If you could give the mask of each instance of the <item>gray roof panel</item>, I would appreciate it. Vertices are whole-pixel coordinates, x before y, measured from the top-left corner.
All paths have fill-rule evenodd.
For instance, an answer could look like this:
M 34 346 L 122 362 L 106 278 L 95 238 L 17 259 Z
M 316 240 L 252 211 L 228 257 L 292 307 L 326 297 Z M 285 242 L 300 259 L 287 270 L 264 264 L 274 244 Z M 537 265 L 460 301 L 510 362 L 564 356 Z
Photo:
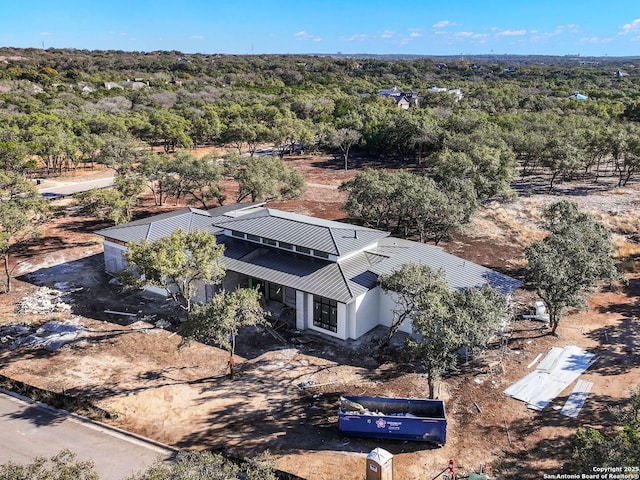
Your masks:
M 147 240 L 152 241 L 162 238 L 181 228 L 186 232 L 205 230 L 217 235 L 218 242 L 225 245 L 224 262 L 229 270 L 248 275 L 345 303 L 375 287 L 378 275 L 389 273 L 408 263 L 426 264 L 435 270 L 443 269 L 450 288 L 457 289 L 475 287 L 488 283 L 507 294 L 522 285 L 519 281 L 482 266 L 447 253 L 438 247 L 391 237 L 387 232 L 258 207 L 236 211 L 228 209 L 206 211 L 188 208 L 158 215 L 102 230 L 96 233 L 122 242 Z M 236 230 L 313 249 L 339 256 L 355 252 L 337 263 L 222 235 L 222 229 Z
M 313 294 L 347 303 L 353 299 L 353 295 L 348 287 L 347 282 L 338 264 L 336 263 L 264 246 L 259 246 L 247 241 L 224 237 L 219 241 L 225 245 L 223 262 L 229 270 L 251 276 Z
M 388 274 L 400 268 L 405 264 L 412 263 L 426 265 L 435 271 L 443 269 L 449 287 L 453 289 L 459 289 L 479 287 L 487 283 L 505 294 L 509 293 L 523 285 L 520 281 L 485 267 L 447 253 L 441 247 L 414 242 L 410 242 L 414 244 L 408 248 L 404 244 L 396 246 L 386 245 L 382 249 L 384 253 L 391 255 L 387 259 L 372 267 L 372 271 L 377 274 Z
M 220 227 L 287 243 L 339 256 L 358 251 L 373 245 L 379 239 L 388 236 L 387 232 L 326 220 L 270 209 L 263 209 L 232 219 L 226 218 L 216 225 Z

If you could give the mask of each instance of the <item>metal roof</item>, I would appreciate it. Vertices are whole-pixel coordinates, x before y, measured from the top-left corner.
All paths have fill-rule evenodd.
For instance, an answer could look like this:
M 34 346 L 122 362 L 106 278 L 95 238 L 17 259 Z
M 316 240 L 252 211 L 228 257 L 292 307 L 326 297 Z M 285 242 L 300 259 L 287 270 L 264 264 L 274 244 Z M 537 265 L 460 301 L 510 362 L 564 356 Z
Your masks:
M 442 270 L 450 289 L 461 289 L 479 287 L 487 283 L 504 294 L 510 293 L 521 286 L 522 282 L 483 266 L 450 254 L 439 247 L 390 237 L 380 242 L 378 247 L 372 252 L 389 257 L 376 265 L 372 266 L 371 271 L 379 275 L 384 274 L 389 274 L 401 268 L 405 264 L 412 263 L 426 265 L 435 271 Z
M 229 270 L 346 303 L 375 287 L 379 275 L 389 273 L 408 263 L 424 264 L 435 270 L 443 269 L 450 288 L 460 289 L 477 287 L 487 283 L 507 294 L 520 286 L 521 282 L 482 266 L 447 253 L 438 247 L 392 237 L 387 232 L 244 204 L 237 204 L 235 209 L 228 207 L 206 211 L 188 208 L 158 215 L 98 231 L 103 237 L 126 243 L 130 241 L 139 242 L 143 239 L 152 242 L 169 235 L 177 229 L 182 229 L 186 232 L 207 231 L 216 235 L 219 243 L 225 245 L 223 261 Z M 338 255 L 338 263 L 223 235 L 223 229 L 234 230 Z
M 287 243 L 340 256 L 358 251 L 375 244 L 378 239 L 387 237 L 389 233 L 378 230 L 286 212 L 265 208 L 236 218 L 225 218 L 215 225 L 223 228 Z
M 321 259 L 260 245 L 247 241 L 224 236 L 220 236 L 220 243 L 226 245 L 222 261 L 228 270 L 254 277 L 298 290 L 332 299 L 344 303 L 348 303 L 356 296 L 367 291 L 375 285 L 375 277 L 372 285 L 371 280 L 366 273 L 368 262 L 360 263 L 361 269 L 355 263 L 349 264 L 346 276 L 340 264 Z
M 528 408 L 540 411 L 546 406 L 568 386 L 590 367 L 598 358 L 595 354 L 588 352 L 577 346 L 571 345 L 563 348 L 559 347 L 552 347 L 547 355 L 540 363 L 534 371 L 504 390 L 505 394 L 527 403 Z
M 143 239 L 152 242 L 169 235 L 180 228 L 187 233 L 198 230 L 201 231 L 208 231 L 215 234 L 220 230 L 212 225 L 212 219 L 207 211 L 191 208 L 186 208 L 149 217 L 124 224 L 100 230 L 95 233 L 105 237 L 127 243 L 131 241 L 138 243 Z

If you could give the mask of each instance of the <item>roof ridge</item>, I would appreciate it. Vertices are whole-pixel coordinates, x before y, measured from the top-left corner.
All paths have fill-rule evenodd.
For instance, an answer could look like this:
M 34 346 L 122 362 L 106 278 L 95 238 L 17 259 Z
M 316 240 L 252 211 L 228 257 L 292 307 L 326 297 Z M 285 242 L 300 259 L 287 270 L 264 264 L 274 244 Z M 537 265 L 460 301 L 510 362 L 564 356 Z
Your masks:
M 354 294 L 349 284 L 349 280 L 346 277 L 345 273 L 344 273 L 342 264 L 340 262 L 336 262 L 336 266 L 337 265 L 341 275 L 351 298 L 354 298 Z
M 333 229 L 332 229 L 328 227 L 326 228 L 329 230 L 329 234 L 332 241 L 334 245 L 338 257 L 340 257 L 342 253 L 336 240 L 334 236 Z
M 194 212 L 190 207 L 190 211 L 191 215 L 190 214 L 188 218 L 189 222 L 188 225 L 188 229 L 186 233 L 191 233 L 192 231 L 193 222 L 194 214 L 196 214 L 196 212 Z
M 149 238 L 152 226 L 153 226 L 153 223 L 151 222 L 145 226 L 147 227 L 146 232 L 143 238 L 147 241 L 149 241 Z

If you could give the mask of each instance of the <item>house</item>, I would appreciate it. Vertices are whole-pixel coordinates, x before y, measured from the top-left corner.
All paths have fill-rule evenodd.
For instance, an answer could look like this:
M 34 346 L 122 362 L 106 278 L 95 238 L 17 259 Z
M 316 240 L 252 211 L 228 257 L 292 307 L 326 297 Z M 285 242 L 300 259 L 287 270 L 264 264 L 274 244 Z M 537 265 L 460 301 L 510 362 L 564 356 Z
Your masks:
M 575 91 L 573 94 L 568 97 L 568 98 L 573 99 L 580 101 L 584 101 L 588 99 L 588 98 L 586 95 L 582 94 L 578 91 Z
M 427 92 L 432 93 L 446 93 L 455 96 L 457 101 L 458 101 L 462 100 L 463 96 L 462 90 L 460 88 L 454 89 L 449 89 L 442 87 L 438 87 L 434 86 L 427 89 Z
M 225 248 L 222 260 L 228 271 L 220 287 L 229 290 L 242 287 L 259 288 L 266 299 L 295 309 L 296 329 L 317 331 L 341 339 L 356 339 L 379 325 L 390 326 L 393 316 L 394 300 L 377 286 L 378 275 L 392 273 L 406 263 L 420 263 L 444 271 L 449 287 L 457 289 L 477 287 L 487 283 L 508 294 L 520 286 L 520 281 L 447 253 L 439 247 L 392 237 L 384 231 L 272 209 L 260 204 L 235 204 L 206 211 L 189 208 L 150 217 L 98 231 L 104 238 L 104 259 L 107 272 L 114 274 L 127 267 L 124 255 L 128 242 L 156 241 L 179 229 L 188 232 L 199 230 L 211 232 Z M 196 301 L 207 302 L 220 286 L 201 285 Z M 408 322 L 400 330 L 411 333 L 411 327 Z
M 135 79 L 136 80 L 127 80 L 124 84 L 124 88 L 137 91 L 149 86 L 149 82 L 147 82 Z
M 124 87 L 116 82 L 103 82 L 102 87 L 108 90 L 115 89 L 124 89 Z
M 392 98 L 396 103 L 397 107 L 405 110 L 411 107 L 415 106 L 419 106 L 420 95 L 416 92 L 412 90 L 407 91 L 403 91 L 399 90 L 395 85 L 393 88 L 380 90 L 378 92 L 379 95 L 388 98 Z

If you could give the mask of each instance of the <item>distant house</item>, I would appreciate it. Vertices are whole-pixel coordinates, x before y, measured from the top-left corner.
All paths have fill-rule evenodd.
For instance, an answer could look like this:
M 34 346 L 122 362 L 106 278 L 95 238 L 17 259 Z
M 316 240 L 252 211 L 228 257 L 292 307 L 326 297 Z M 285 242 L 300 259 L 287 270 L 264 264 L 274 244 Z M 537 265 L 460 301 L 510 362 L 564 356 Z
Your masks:
M 627 72 L 619 70 L 618 69 L 615 73 L 615 76 L 619 78 L 629 76 L 629 74 Z
M 102 84 L 103 88 L 104 88 L 108 90 L 115 89 L 124 89 L 124 87 L 118 83 L 116 82 L 105 82 Z
M 144 79 L 135 79 L 131 80 L 128 80 L 124 83 L 123 87 L 127 89 L 134 90 L 138 91 L 149 86 L 149 82 L 145 81 L 142 80 Z
M 408 263 L 424 264 L 443 272 L 451 289 L 475 288 L 488 283 L 506 295 L 520 286 L 521 282 L 482 266 L 447 253 L 439 247 L 392 237 L 387 232 L 335 221 L 330 221 L 268 208 L 261 204 L 235 204 L 206 211 L 189 208 L 150 217 L 99 231 L 104 239 L 104 259 L 106 271 L 114 274 L 127 267 L 125 256 L 128 242 L 157 241 L 179 229 L 186 232 L 207 231 L 216 236 L 218 243 L 225 246 L 222 260 L 227 272 L 221 287 L 229 291 L 241 287 L 259 288 L 265 300 L 295 309 L 296 329 L 317 331 L 340 339 L 356 339 L 379 325 L 391 326 L 395 302 L 377 286 L 378 275 L 392 272 Z M 216 286 L 201 285 L 197 301 L 205 302 L 211 299 Z M 411 333 L 411 325 L 407 322 L 401 327 L 402 331 Z
M 579 91 L 575 91 L 573 94 L 568 97 L 568 98 L 580 101 L 584 101 L 588 99 L 588 96 L 585 95 L 580 93 Z
M 448 89 L 446 88 L 433 86 L 428 89 L 427 88 L 427 92 L 432 93 L 445 93 L 453 95 L 455 95 L 457 100 L 459 101 L 463 98 L 463 94 L 461 89 L 460 88 L 454 89 Z
M 399 90 L 395 85 L 392 89 L 380 90 L 376 93 L 384 97 L 393 99 L 398 107 L 402 109 L 407 109 L 411 107 L 415 107 L 419 106 L 420 96 L 418 93 L 412 90 L 407 91 L 403 91 Z

